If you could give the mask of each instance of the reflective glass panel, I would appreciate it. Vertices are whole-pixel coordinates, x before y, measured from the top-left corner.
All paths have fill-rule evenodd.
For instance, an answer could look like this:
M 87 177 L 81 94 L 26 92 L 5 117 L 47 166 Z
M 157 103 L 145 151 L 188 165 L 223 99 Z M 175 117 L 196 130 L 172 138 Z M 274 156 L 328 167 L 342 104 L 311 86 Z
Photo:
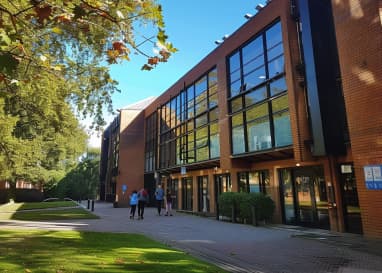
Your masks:
M 195 87 L 195 97 L 196 97 L 207 90 L 207 77 L 205 76 L 200 79 L 200 80 L 196 82 Z
M 217 84 L 217 69 L 215 68 L 214 70 L 210 71 L 208 75 L 209 79 L 208 78 L 209 82 L 209 87 L 210 89 L 213 85 Z
M 246 111 L 246 118 L 247 122 L 251 121 L 252 120 L 264 117 L 268 117 L 269 113 L 268 107 L 268 103 L 263 103 L 263 104 L 253 107 L 250 109 Z
M 270 85 L 270 90 L 271 96 L 273 96 L 277 94 L 287 90 L 286 82 L 285 77 L 283 77 L 281 78 L 271 82 Z
M 257 172 L 250 172 L 248 173 L 249 183 L 249 191 L 252 192 L 257 192 L 257 193 L 261 191 L 260 188 L 260 184 L 259 173 Z
M 231 112 L 235 112 L 241 110 L 243 108 L 242 101 L 242 96 L 241 96 L 237 98 L 235 98 L 235 99 L 231 101 Z
M 292 136 L 290 122 L 290 118 L 289 111 L 284 111 L 273 115 L 274 123 L 275 147 L 280 147 L 292 145 Z
M 265 85 L 258 88 L 245 95 L 245 106 L 247 107 L 251 105 L 261 101 L 267 98 L 267 92 L 266 87 Z
M 218 113 L 218 108 L 217 108 L 213 109 L 213 110 L 209 112 L 209 121 L 211 122 L 218 119 L 218 115 L 219 111 Z
M 244 135 L 244 128 L 243 126 L 239 126 L 232 129 L 232 142 L 233 154 L 238 154 L 243 153 L 245 152 Z
M 275 76 L 279 75 L 279 74 L 284 72 L 284 56 L 280 56 L 280 57 L 275 59 L 268 63 L 268 66 L 269 78 L 273 78 Z
M 247 124 L 248 146 L 249 151 L 255 151 L 269 149 L 272 147 L 270 129 L 269 119 L 267 118 L 261 118 L 263 119 L 259 119 Z
M 240 53 L 239 51 L 233 55 L 229 58 L 229 62 L 230 70 L 231 73 L 240 68 Z
M 267 54 L 268 60 L 271 60 L 283 54 L 283 44 L 281 43 L 277 45 L 267 51 Z
M 200 116 L 195 119 L 195 124 L 196 128 L 197 128 L 203 125 L 207 124 L 208 121 L 207 114 L 207 113 Z
M 263 54 L 263 41 L 262 36 L 259 36 L 259 37 L 253 40 L 242 49 L 243 58 L 243 62 L 244 64 L 251 60 L 252 60 Z
M 241 85 L 241 81 L 239 80 L 231 84 L 230 89 L 231 97 L 233 97 L 239 94 L 240 93 Z
M 252 71 L 264 65 L 264 55 L 262 55 L 254 59 L 243 65 L 243 74 L 247 74 Z
M 210 140 L 210 150 L 211 158 L 215 158 L 220 156 L 220 149 L 219 134 L 212 134 L 212 132 L 211 131 Z
M 266 41 L 267 47 L 268 49 L 273 47 L 277 44 L 282 41 L 281 23 L 279 22 L 266 31 Z
M 261 83 L 263 83 L 266 79 L 265 67 L 263 66 L 256 70 L 244 76 L 244 82 L 245 90 L 248 90 L 256 86 Z

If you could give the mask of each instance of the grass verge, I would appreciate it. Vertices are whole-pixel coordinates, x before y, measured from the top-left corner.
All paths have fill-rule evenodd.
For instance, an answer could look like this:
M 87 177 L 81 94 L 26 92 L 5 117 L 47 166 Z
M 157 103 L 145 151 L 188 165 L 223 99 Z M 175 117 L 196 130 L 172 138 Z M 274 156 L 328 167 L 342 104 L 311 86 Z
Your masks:
M 20 203 L 12 203 L 0 206 L 0 212 L 11 212 L 23 210 L 40 209 L 54 208 L 63 207 L 74 207 L 78 205 L 75 202 L 71 201 L 55 201 L 53 202 L 40 202 Z
M 17 203 L 0 206 L 0 220 L 13 220 L 36 221 L 59 220 L 84 219 L 98 219 L 99 217 L 84 209 L 80 207 L 75 207 L 78 205 L 74 202 L 70 201 L 60 201 L 56 202 L 50 202 L 28 203 Z
M 227 272 L 219 268 L 196 259 L 183 252 L 172 249 L 160 243 L 154 241 L 142 235 L 134 234 L 66 231 L 18 230 L 0 230 L 0 272 L 24 273 L 39 272 L 43 273 L 48 272 L 72 273 L 99 272 L 115 273 L 120 272 L 183 272 L 187 273 L 218 272 Z

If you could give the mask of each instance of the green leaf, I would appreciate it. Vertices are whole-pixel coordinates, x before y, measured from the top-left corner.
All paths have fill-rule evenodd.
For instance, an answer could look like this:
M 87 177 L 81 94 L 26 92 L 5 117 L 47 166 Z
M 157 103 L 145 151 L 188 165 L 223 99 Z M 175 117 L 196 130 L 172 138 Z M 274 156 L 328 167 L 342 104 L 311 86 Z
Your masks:
M 73 8 L 74 20 L 79 19 L 85 16 L 86 16 L 87 13 L 86 12 L 83 8 L 79 6 L 75 6 L 74 10 Z
M 6 74 L 11 74 L 15 71 L 17 67 L 19 62 L 9 53 L 0 53 L 0 72 L 2 72 Z
M 11 44 L 11 40 L 4 30 L 5 29 L 0 29 L 0 46 L 7 46 Z
M 52 27 L 52 32 L 53 32 L 60 35 L 63 33 L 62 29 L 61 29 L 58 27 L 54 27 L 53 29 Z

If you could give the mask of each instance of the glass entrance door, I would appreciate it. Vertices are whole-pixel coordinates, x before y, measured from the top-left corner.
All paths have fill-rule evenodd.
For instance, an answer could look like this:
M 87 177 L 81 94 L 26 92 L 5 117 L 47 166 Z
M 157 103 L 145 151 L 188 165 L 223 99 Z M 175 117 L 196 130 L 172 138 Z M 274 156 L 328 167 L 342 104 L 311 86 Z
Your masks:
M 182 209 L 185 210 L 192 211 L 193 209 L 193 187 L 192 183 L 193 179 L 192 177 L 188 177 L 186 178 L 182 178 Z
M 363 232 L 362 227 L 362 223 L 358 198 L 357 187 L 356 181 L 354 173 L 354 168 L 352 164 L 345 164 L 340 166 L 340 179 L 342 194 L 342 199 L 344 211 L 343 212 L 344 219 L 346 232 L 362 234 Z
M 218 199 L 221 193 L 226 192 L 231 192 L 232 190 L 232 185 L 230 177 L 230 174 L 220 174 L 214 176 L 215 184 L 215 201 L 216 207 L 215 209 L 217 218 L 219 216 L 219 212 L 218 207 L 219 209 Z
M 172 208 L 174 209 L 178 209 L 178 179 L 169 179 L 168 182 L 167 189 L 169 189 L 173 197 L 172 204 Z
M 286 224 L 296 224 L 305 226 L 329 229 L 328 201 L 323 169 L 321 166 L 315 166 L 311 167 L 286 169 L 280 171 L 281 179 L 282 198 L 284 209 L 284 219 Z
M 292 169 L 283 169 L 281 170 L 280 171 L 280 187 L 282 194 L 281 199 L 283 206 L 283 214 L 284 222 L 287 224 L 297 224 L 296 213 L 295 194 L 294 185 L 292 177 Z
M 199 176 L 198 179 L 198 211 L 201 212 L 209 212 L 210 210 L 209 194 L 208 189 L 208 176 Z

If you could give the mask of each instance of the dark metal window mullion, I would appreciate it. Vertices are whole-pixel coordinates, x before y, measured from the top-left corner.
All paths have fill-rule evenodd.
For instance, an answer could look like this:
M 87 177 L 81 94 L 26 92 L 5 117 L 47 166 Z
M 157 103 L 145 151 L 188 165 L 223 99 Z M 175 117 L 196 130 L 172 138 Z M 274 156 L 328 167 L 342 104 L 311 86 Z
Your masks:
M 244 111 L 245 108 L 243 107 L 244 105 L 244 94 L 242 94 L 242 88 L 244 83 L 243 66 L 243 60 L 242 47 L 240 50 L 240 64 L 241 82 L 241 89 L 240 91 L 242 103 L 242 108 L 241 112 L 242 112 L 243 123 L 244 137 L 244 144 L 245 152 L 248 152 L 248 139 L 247 128 L 246 115 L 246 111 Z M 232 135 L 232 130 L 231 133 Z
M 269 79 L 268 59 L 267 45 L 266 40 L 266 33 L 265 31 L 262 35 L 263 40 L 264 60 L 266 76 L 267 81 L 266 86 L 267 97 L 268 109 L 268 116 L 270 127 L 271 141 L 271 145 L 273 149 L 275 146 L 274 124 L 273 120 L 272 109 L 272 105 L 270 97 L 271 97 Z

